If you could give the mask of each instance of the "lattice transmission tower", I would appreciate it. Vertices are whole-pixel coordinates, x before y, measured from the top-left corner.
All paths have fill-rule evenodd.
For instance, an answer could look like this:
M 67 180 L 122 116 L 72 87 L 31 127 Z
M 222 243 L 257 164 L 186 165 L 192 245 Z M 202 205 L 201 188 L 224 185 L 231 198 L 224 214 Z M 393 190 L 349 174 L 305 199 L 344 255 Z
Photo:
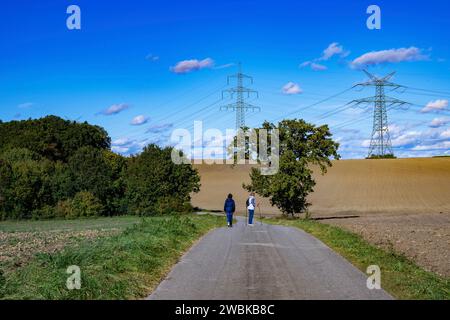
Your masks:
M 366 82 L 357 84 L 353 87 L 362 87 L 371 86 L 375 87 L 375 96 L 361 99 L 354 100 L 349 104 L 354 104 L 356 106 L 363 104 L 373 104 L 374 108 L 373 115 L 373 126 L 370 145 L 369 149 L 368 158 L 375 157 L 384 157 L 394 155 L 388 127 L 388 123 L 387 110 L 409 104 L 408 102 L 403 101 L 385 95 L 385 88 L 388 87 L 392 90 L 396 90 L 405 87 L 389 81 L 396 72 L 393 72 L 384 77 L 379 78 L 370 73 L 366 70 L 363 70 L 370 80 Z
M 237 86 L 229 89 L 223 90 L 222 95 L 222 100 L 224 97 L 224 95 L 228 93 L 233 99 L 236 95 L 236 102 L 226 105 L 220 107 L 220 110 L 232 110 L 236 112 L 236 121 L 235 125 L 237 131 L 245 126 L 245 114 L 247 110 L 256 111 L 254 110 L 260 111 L 260 107 L 245 102 L 245 99 L 250 97 L 251 94 L 256 94 L 257 98 L 259 97 L 258 91 L 250 89 L 244 86 L 244 79 L 249 79 L 252 85 L 253 83 L 253 78 L 249 76 L 242 73 L 241 65 L 239 62 L 238 67 L 238 73 L 227 77 L 227 83 L 229 86 L 231 78 L 237 78 Z

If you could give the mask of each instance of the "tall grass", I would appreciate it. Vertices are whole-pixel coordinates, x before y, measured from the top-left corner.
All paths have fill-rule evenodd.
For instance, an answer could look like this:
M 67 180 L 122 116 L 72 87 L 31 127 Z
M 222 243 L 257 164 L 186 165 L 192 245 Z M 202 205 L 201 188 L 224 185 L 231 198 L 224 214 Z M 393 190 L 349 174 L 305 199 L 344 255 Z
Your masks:
M 28 265 L 13 272 L 3 275 L 3 281 L 0 281 L 0 297 L 4 299 L 136 299 L 145 297 L 152 291 L 184 251 L 190 247 L 195 240 L 212 228 L 223 223 L 223 218 L 212 216 L 172 216 L 168 217 L 155 217 L 143 219 L 140 223 L 128 228 L 118 235 L 87 242 L 83 242 L 78 245 L 69 247 L 60 252 L 52 254 L 38 254 Z M 70 290 L 66 288 L 66 281 L 69 276 L 66 272 L 67 268 L 72 265 L 80 266 L 81 272 L 81 290 Z

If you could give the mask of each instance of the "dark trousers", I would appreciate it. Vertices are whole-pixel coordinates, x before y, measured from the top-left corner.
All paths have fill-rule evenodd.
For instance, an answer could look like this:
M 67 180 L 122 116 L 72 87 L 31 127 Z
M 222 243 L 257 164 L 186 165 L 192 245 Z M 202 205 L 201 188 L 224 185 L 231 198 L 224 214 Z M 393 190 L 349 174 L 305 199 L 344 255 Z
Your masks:
M 233 212 L 226 212 L 227 219 L 227 223 L 231 225 L 232 225 L 233 219 Z
M 248 211 L 249 215 L 248 219 L 249 217 L 249 219 L 248 223 L 251 224 L 253 224 L 254 210 L 250 210 L 250 208 Z

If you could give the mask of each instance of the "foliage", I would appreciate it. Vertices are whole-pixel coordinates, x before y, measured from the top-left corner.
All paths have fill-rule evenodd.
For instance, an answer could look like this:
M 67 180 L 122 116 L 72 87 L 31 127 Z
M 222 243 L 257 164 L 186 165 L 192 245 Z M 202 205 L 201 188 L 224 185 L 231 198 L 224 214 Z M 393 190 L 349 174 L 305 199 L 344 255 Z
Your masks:
M 283 120 L 277 126 L 271 123 L 265 122 L 261 128 L 270 131 L 275 129 L 279 129 L 279 152 L 280 156 L 279 163 L 279 169 L 277 173 L 273 175 L 262 175 L 258 168 L 252 168 L 250 175 L 252 183 L 242 186 L 249 191 L 254 191 L 264 197 L 269 197 L 272 205 L 276 205 L 284 214 L 293 214 L 303 212 L 308 209 L 307 195 L 314 190 L 315 182 L 312 176 L 313 170 L 313 165 L 317 166 L 321 173 L 325 174 L 328 167 L 332 166 L 331 159 L 340 159 L 337 150 L 339 145 L 331 139 L 331 133 L 326 125 L 317 127 L 302 120 Z M 257 135 L 259 137 L 259 129 L 256 129 Z
M 12 219 L 65 217 L 70 218 L 82 216 L 115 215 L 131 213 L 140 214 L 163 214 L 171 212 L 190 212 L 189 193 L 199 191 L 199 176 L 190 164 L 176 165 L 171 161 L 172 148 L 162 149 L 154 145 L 148 147 L 143 154 L 128 158 L 114 153 L 109 149 L 110 139 L 104 129 L 84 123 L 71 122 L 52 116 L 41 119 L 0 123 L 0 219 Z
M 111 186 L 113 182 L 112 170 L 106 161 L 102 150 L 97 149 L 87 146 L 88 147 L 83 147 L 76 151 L 74 155 L 70 159 L 69 157 L 68 167 L 74 188 L 77 192 L 82 191 L 89 191 L 98 198 L 103 200 L 105 203 L 111 191 Z
M 55 116 L 48 116 L 40 119 L 0 123 L 0 153 L 12 148 L 25 148 L 51 160 L 55 160 L 66 161 L 71 156 L 80 148 L 84 146 L 89 146 L 99 149 L 109 149 L 110 145 L 110 139 L 106 131 L 101 127 L 89 125 L 88 123 L 80 123 L 67 121 Z
M 91 192 L 83 191 L 76 194 L 73 199 L 69 200 L 68 205 L 68 215 L 66 215 L 66 218 L 91 217 L 101 215 L 104 209 L 102 204 L 99 199 L 95 197 Z
M 54 201 L 53 199 L 51 185 L 51 177 L 54 170 L 52 163 L 46 159 L 37 161 L 28 159 L 10 163 L 7 162 L 11 169 L 11 174 L 8 188 L 2 192 L 6 195 L 5 199 L 2 203 L 2 211 L 6 212 L 8 218 L 13 218 L 17 219 L 26 218 L 31 218 L 33 211 L 43 208 L 46 205 L 52 205 Z
M 384 155 L 372 155 L 372 156 L 365 158 L 368 159 L 395 159 L 397 158 L 393 155 L 395 154 L 386 154 Z
M 166 212 L 171 210 L 176 211 L 179 205 L 190 201 L 190 192 L 199 192 L 200 180 L 197 170 L 193 169 L 190 164 L 174 164 L 171 157 L 172 148 L 161 148 L 153 144 L 144 148 L 144 150 L 140 155 L 132 157 L 129 162 L 125 175 L 126 193 L 126 197 L 129 204 L 129 212 L 140 215 L 147 215 L 155 212 L 155 209 Z M 176 204 L 173 199 L 178 199 Z M 175 207 L 170 207 L 171 203 Z

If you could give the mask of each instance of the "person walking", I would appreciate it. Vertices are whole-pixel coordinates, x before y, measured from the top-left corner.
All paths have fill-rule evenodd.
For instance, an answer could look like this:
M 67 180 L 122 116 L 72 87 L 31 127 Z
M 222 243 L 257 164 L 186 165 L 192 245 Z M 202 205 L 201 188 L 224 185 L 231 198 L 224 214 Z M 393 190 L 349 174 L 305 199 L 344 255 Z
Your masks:
M 248 224 L 249 226 L 253 226 L 253 221 L 254 213 L 256 205 L 255 193 L 253 192 L 251 192 L 249 197 L 246 202 L 247 206 L 248 214 Z
M 225 201 L 224 206 L 224 211 L 226 214 L 227 219 L 227 223 L 228 227 L 232 227 L 233 221 L 233 214 L 235 211 L 236 205 L 235 207 L 235 202 L 231 193 L 230 193 Z

